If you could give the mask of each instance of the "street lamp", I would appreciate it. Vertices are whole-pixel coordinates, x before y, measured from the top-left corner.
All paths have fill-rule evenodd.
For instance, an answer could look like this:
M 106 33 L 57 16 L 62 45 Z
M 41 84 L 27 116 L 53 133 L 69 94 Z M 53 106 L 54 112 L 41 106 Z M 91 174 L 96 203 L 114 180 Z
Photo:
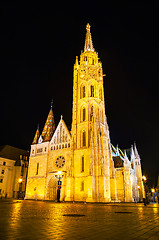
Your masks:
M 154 193 L 155 191 L 154 187 L 153 189 L 152 187 L 151 192 Z
M 18 198 L 22 197 L 21 196 L 22 188 L 22 183 L 23 179 L 21 178 L 19 178 L 18 181 L 19 185 Z
M 146 180 L 147 180 L 146 176 L 142 176 L 142 179 L 144 187 L 145 197 L 144 196 L 143 200 L 145 207 L 147 203 L 147 198 L 146 185 Z

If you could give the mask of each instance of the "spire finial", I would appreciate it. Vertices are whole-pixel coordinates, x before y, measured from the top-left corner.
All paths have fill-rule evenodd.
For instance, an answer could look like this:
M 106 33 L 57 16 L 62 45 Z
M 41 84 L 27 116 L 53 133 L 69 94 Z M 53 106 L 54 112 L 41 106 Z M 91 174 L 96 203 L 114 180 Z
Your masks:
M 86 26 L 86 31 L 89 32 L 90 32 L 90 24 L 88 22 Z
M 51 101 L 51 110 L 53 106 L 53 98 Z

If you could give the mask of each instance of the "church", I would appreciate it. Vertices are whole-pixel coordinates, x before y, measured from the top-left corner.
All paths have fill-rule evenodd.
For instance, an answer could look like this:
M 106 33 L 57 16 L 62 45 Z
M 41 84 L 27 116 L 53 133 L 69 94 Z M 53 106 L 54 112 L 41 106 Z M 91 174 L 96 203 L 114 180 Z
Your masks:
M 71 131 L 69 131 L 62 116 L 56 128 L 54 120 L 53 108 L 52 104 L 46 122 L 41 135 L 38 128 L 31 146 L 25 199 L 50 200 L 57 201 L 57 192 L 60 192 L 60 201 L 102 202 L 127 202 L 142 201 L 144 194 L 144 190 L 142 178 L 141 160 L 135 142 L 130 149 L 123 150 L 111 144 L 109 129 L 105 112 L 102 63 L 99 59 L 98 54 L 94 49 L 89 24 L 86 24 L 86 35 L 84 49 L 81 53 L 79 60 L 77 56 L 74 64 L 73 83 L 72 123 Z

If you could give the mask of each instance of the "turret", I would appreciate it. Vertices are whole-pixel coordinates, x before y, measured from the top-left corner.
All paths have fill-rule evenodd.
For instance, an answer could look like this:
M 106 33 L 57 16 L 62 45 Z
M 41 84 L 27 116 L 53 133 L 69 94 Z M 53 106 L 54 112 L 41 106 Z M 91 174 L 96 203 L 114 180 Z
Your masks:
M 33 140 L 32 144 L 37 144 L 40 136 L 39 128 L 39 124 L 38 124 L 36 132 Z

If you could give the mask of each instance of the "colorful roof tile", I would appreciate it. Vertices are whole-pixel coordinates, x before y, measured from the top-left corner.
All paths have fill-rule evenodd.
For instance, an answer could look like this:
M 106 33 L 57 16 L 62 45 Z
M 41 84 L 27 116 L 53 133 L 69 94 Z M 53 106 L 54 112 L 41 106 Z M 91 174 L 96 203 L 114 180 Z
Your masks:
M 39 129 L 37 129 L 33 140 L 32 144 L 37 144 L 38 142 L 38 138 L 39 140 L 40 134 Z
M 53 135 L 53 133 L 55 129 L 55 125 L 53 111 L 51 106 L 51 108 L 47 118 L 44 128 L 42 132 L 42 135 L 41 135 L 43 139 L 43 141 L 50 141 Z

